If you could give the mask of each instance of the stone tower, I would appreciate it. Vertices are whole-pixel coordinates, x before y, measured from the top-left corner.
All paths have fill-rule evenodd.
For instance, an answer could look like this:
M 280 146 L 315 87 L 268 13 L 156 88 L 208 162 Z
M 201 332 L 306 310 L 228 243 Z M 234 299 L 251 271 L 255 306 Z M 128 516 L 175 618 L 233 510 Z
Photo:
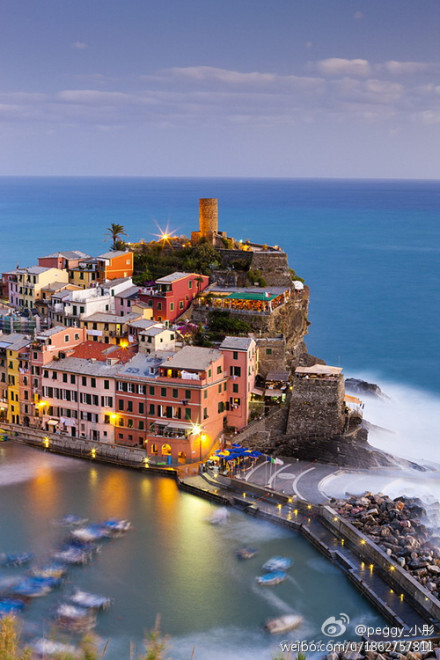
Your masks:
M 205 198 L 199 200 L 199 231 L 202 237 L 210 238 L 214 234 L 218 233 L 218 198 Z

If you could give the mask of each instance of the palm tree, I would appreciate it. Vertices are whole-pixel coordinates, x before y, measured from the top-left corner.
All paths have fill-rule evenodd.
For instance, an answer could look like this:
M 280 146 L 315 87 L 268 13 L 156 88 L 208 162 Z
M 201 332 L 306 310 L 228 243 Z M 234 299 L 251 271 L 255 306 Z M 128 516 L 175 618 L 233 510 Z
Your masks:
M 112 223 L 110 227 L 106 228 L 113 242 L 112 249 L 117 249 L 117 243 L 119 242 L 121 235 L 128 236 L 123 225 L 115 223 Z

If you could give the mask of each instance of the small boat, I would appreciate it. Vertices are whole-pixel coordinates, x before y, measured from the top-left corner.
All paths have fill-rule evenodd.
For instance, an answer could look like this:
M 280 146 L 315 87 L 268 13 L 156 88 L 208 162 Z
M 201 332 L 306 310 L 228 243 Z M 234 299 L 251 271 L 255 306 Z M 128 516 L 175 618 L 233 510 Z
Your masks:
M 283 633 L 298 627 L 302 624 L 303 620 L 303 616 L 297 615 L 292 614 L 290 615 L 286 615 L 271 619 L 267 620 L 265 624 L 266 629 L 272 634 Z
M 269 571 L 285 571 L 289 569 L 292 565 L 292 560 L 286 557 L 275 556 L 270 559 L 263 565 L 263 569 Z
M 110 537 L 112 532 L 103 525 L 98 525 L 94 524 L 89 526 L 76 529 L 72 532 L 72 536 L 77 539 L 83 542 L 88 543 L 99 540 L 102 540 Z
M 80 632 L 86 632 L 92 629 L 96 624 L 96 615 L 91 611 L 85 608 L 65 603 L 61 603 L 56 610 L 56 620 L 59 625 L 71 631 Z
M 257 551 L 256 549 L 245 546 L 244 546 L 236 551 L 237 558 L 244 560 L 250 559 L 256 555 Z
M 72 546 L 68 546 L 53 554 L 55 560 L 68 564 L 77 565 L 83 565 L 89 562 L 91 558 L 91 553 L 79 547 Z
M 287 574 L 282 571 L 274 571 L 263 575 L 256 578 L 257 583 L 261 585 L 268 586 L 276 585 L 282 582 L 287 578 Z
M 65 565 L 57 563 L 51 563 L 40 567 L 36 567 L 31 571 L 31 575 L 35 577 L 40 577 L 44 578 L 48 577 L 55 578 L 62 578 L 67 572 L 67 568 Z
M 67 656 L 75 658 L 80 658 L 80 652 L 72 645 L 59 642 L 52 640 L 42 638 L 37 640 L 31 645 L 34 653 L 38 658 L 47 658 L 53 656 Z
M 44 580 L 46 579 L 27 577 L 11 589 L 9 593 L 13 596 L 21 598 L 28 599 L 45 596 L 51 591 L 54 585 Z
M 54 524 L 62 526 L 69 526 L 84 525 L 89 520 L 73 514 L 67 514 L 63 518 L 54 521 Z
M 229 514 L 228 510 L 224 507 L 221 507 L 209 518 L 209 522 L 212 524 L 220 524 L 225 523 L 229 516 Z
M 125 532 L 131 529 L 131 522 L 127 520 L 111 518 L 111 519 L 106 520 L 101 523 L 102 526 L 109 531 L 114 535 L 120 534 Z
M 73 595 L 69 599 L 72 603 L 78 606 L 82 607 L 86 609 L 99 610 L 107 609 L 111 603 L 111 599 L 107 597 L 90 593 L 83 591 L 77 589 Z
M 20 611 L 24 608 L 24 603 L 22 600 L 5 598 L 0 600 L 0 618 L 6 615 L 15 614 Z
M 22 566 L 28 564 L 32 560 L 33 556 L 31 553 L 19 553 L 15 554 L 0 554 L 0 562 L 2 566 L 7 567 L 17 567 Z

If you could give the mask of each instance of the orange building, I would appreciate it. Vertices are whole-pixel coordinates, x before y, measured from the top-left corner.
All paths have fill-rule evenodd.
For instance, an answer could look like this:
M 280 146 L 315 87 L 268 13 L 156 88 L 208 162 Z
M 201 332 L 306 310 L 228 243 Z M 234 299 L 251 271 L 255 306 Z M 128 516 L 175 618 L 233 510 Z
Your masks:
M 97 257 L 97 266 L 98 278 L 101 283 L 107 280 L 112 280 L 120 278 L 131 277 L 133 273 L 133 253 L 128 251 L 111 251 Z

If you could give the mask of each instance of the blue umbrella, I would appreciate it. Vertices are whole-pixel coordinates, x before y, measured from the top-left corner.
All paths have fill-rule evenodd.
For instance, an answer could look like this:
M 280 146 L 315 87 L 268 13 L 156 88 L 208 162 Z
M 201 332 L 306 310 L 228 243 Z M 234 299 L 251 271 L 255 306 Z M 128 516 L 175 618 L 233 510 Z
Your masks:
M 264 455 L 260 452 L 256 450 L 254 451 L 252 451 L 251 456 L 254 457 L 259 457 Z

